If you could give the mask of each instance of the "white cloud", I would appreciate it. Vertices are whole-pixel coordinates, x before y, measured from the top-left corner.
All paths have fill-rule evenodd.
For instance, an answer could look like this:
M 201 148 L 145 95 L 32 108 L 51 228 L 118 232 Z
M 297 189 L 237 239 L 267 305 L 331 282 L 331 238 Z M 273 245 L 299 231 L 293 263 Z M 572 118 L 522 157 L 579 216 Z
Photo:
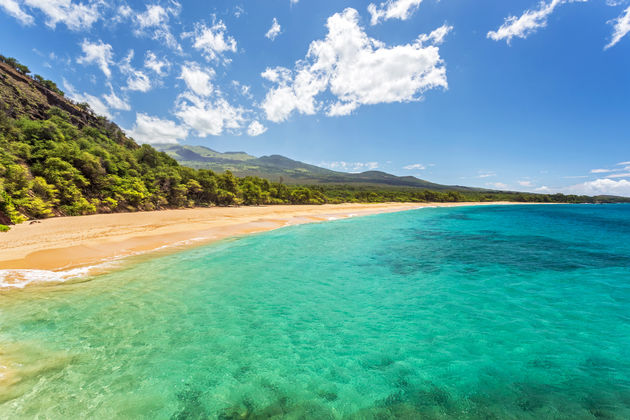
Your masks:
M 22 10 L 22 9 L 18 2 L 14 0 L 0 0 L 0 7 L 4 9 L 6 13 L 15 18 L 19 20 L 22 24 L 29 25 L 33 24 L 34 20 L 32 16 Z
M 165 59 L 159 59 L 152 51 L 147 51 L 145 58 L 144 65 L 145 67 L 150 69 L 160 76 L 166 75 L 170 66 L 170 62 Z
M 81 3 L 73 3 L 72 0 L 24 0 L 24 4 L 33 9 L 37 9 L 44 13 L 47 17 L 46 25 L 54 29 L 59 22 L 65 24 L 70 30 L 80 30 L 90 28 L 100 17 L 98 9 L 99 2 L 92 2 L 88 5 Z
M 210 28 L 202 24 L 198 24 L 195 29 L 194 33 L 185 33 L 181 36 L 185 38 L 193 37 L 193 47 L 198 50 L 202 51 L 208 60 L 213 60 L 223 56 L 224 52 L 231 52 L 235 53 L 237 50 L 237 41 L 231 36 L 227 35 L 227 28 L 223 21 L 214 19 L 213 24 Z
M 496 176 L 496 173 L 491 171 L 479 171 L 478 173 L 478 177 L 481 178 L 485 178 L 492 177 Z
M 141 70 L 136 70 L 128 76 L 127 83 L 127 89 L 133 91 L 148 92 L 151 88 L 151 83 L 147 75 L 142 72 Z
M 630 161 L 626 161 L 624 162 L 620 162 L 616 164 L 618 165 L 630 165 Z
M 174 122 L 169 120 L 153 117 L 143 113 L 136 113 L 136 122 L 131 130 L 124 130 L 139 143 L 151 143 L 155 144 L 166 143 L 175 143 L 179 140 L 185 139 L 188 134 L 187 128 L 178 125 Z
M 150 90 L 152 86 L 150 79 L 143 71 L 136 69 L 130 64 L 134 56 L 134 51 L 130 50 L 126 57 L 122 61 L 119 65 L 121 72 L 127 75 L 127 85 L 125 89 L 135 91 L 146 92 Z
M 241 127 L 245 120 L 244 116 L 245 110 L 239 107 L 234 107 L 217 93 L 218 96 L 214 99 L 202 98 L 189 92 L 179 96 L 176 102 L 176 115 L 189 127 L 195 130 L 200 137 L 205 137 L 208 135 L 221 135 L 224 131 L 237 132 Z
M 419 101 L 423 92 L 438 87 L 447 88 L 446 71 L 434 41 L 431 45 L 424 45 L 427 40 L 435 41 L 443 38 L 443 33 L 450 31 L 450 27 L 444 26 L 430 35 L 422 35 L 413 43 L 388 47 L 384 43 L 368 37 L 358 22 L 359 16 L 356 10 L 349 8 L 330 17 L 327 22 L 328 34 L 324 40 L 313 41 L 310 45 L 306 58 L 297 62 L 293 71 L 282 67 L 268 68 L 260 76 L 278 85 L 269 90 L 261 106 L 270 121 L 277 122 L 287 120 L 293 111 L 311 115 L 323 108 L 329 116 L 347 115 L 361 105 L 368 104 Z M 320 102 L 315 97 L 328 90 L 336 98 L 332 101 Z
M 551 190 L 548 186 L 544 186 L 543 184 L 543 186 L 536 188 L 535 191 L 541 193 L 550 193 L 551 191 Z
M 131 109 L 130 104 L 125 100 L 116 95 L 114 91 L 112 86 L 110 84 L 110 94 L 103 95 L 103 97 L 107 103 L 109 107 L 119 110 L 123 110 L 127 111 Z
M 98 97 L 91 95 L 87 93 L 80 93 L 76 91 L 73 85 L 72 85 L 64 79 L 63 82 L 64 89 L 66 92 L 69 98 L 78 103 L 88 103 L 90 107 L 97 115 L 101 115 L 109 119 L 113 118 L 112 117 L 107 106 Z
M 403 167 L 403 169 L 410 170 L 425 170 L 426 168 L 426 166 L 422 164 L 418 163 L 414 164 L 411 164 Z
M 368 5 L 368 11 L 371 16 L 371 25 L 376 25 L 381 20 L 397 19 L 404 20 L 408 19 L 417 9 L 423 0 L 388 0 L 379 4 L 378 6 L 372 3 Z
M 606 178 L 626 178 L 630 177 L 630 173 L 628 172 L 624 172 L 626 173 L 620 173 L 608 175 L 607 174 Z
M 540 28 L 546 26 L 548 17 L 559 5 L 566 3 L 579 2 L 583 2 L 588 0 L 552 0 L 546 4 L 543 0 L 537 9 L 531 10 L 526 10 L 520 17 L 512 16 L 506 18 L 504 23 L 498 30 L 488 32 L 487 37 L 496 41 L 505 39 L 509 44 L 513 37 L 525 38 Z
M 624 10 L 624 12 L 620 16 L 612 21 L 613 25 L 613 34 L 610 43 L 605 46 L 605 50 L 613 46 L 619 42 L 630 30 L 630 6 Z
M 134 20 L 137 26 L 135 33 L 138 35 L 148 34 L 153 40 L 162 40 L 169 47 L 178 50 L 182 50 L 176 39 L 172 34 L 169 25 L 170 17 L 179 15 L 181 7 L 179 3 L 173 1 L 169 3 L 172 7 L 163 7 L 157 4 L 147 5 L 145 11 L 141 13 L 135 13 Z
M 521 180 L 523 181 L 518 181 L 518 183 L 520 186 L 527 187 L 532 187 L 533 185 L 531 181 L 525 180 Z
M 589 172 L 592 173 L 596 174 L 599 173 L 606 173 L 611 172 L 614 170 L 606 169 L 593 169 Z
M 240 94 L 250 100 L 253 100 L 253 96 L 251 92 L 251 88 L 249 85 L 243 84 L 233 79 L 232 84 Z
M 258 121 L 257 122 L 256 120 L 251 122 L 247 130 L 247 134 L 250 136 L 257 136 L 262 134 L 267 131 L 267 128 Z
M 81 64 L 97 64 L 107 78 L 111 78 L 111 71 L 108 65 L 112 64 L 112 59 L 113 55 L 112 46 L 101 41 L 97 43 L 92 43 L 86 40 L 84 40 L 81 45 L 82 50 L 84 54 L 83 56 L 78 58 L 77 62 Z
M 338 171 L 350 172 L 354 173 L 377 169 L 379 166 L 379 162 L 355 162 L 335 161 L 333 162 L 320 162 L 319 166 L 327 168 Z
M 156 4 L 151 5 L 147 5 L 145 12 L 137 14 L 136 19 L 141 28 L 148 28 L 159 27 L 167 23 L 169 19 L 169 15 L 166 9 Z
M 581 184 L 574 185 L 568 188 L 567 192 L 574 194 L 587 195 L 609 195 L 630 196 L 630 181 L 623 179 L 617 181 L 610 179 L 595 179 L 597 180 L 585 182 Z
M 117 15 L 118 20 L 128 18 L 132 15 L 133 11 L 128 5 L 124 4 L 120 6 L 119 6 L 117 10 L 118 17 Z
M 487 183 L 484 185 L 497 189 L 502 190 L 506 190 L 508 187 L 508 185 L 504 183 L 499 182 L 496 182 L 492 183 Z
M 265 35 L 265 37 L 273 41 L 281 32 L 281 27 L 278 22 L 276 18 L 274 16 L 273 20 L 272 25 Z
M 215 75 L 214 70 L 210 69 L 205 70 L 200 68 L 196 63 L 187 63 L 181 66 L 181 74 L 179 78 L 185 81 L 188 88 L 196 94 L 202 96 L 208 96 L 213 92 L 213 87 L 211 80 Z

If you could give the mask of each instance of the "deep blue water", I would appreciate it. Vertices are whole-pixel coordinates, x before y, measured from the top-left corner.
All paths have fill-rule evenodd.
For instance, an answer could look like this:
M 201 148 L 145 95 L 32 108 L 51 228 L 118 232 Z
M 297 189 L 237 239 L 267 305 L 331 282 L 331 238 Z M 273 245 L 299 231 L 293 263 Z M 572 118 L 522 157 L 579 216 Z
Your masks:
M 630 418 L 630 205 L 551 205 L 547 206 L 504 206 L 426 209 L 299 226 L 231 240 L 133 264 L 124 269 L 79 283 L 29 288 L 0 295 L 0 379 L 0 417 L 5 418 L 286 418 L 408 418 L 561 419 Z

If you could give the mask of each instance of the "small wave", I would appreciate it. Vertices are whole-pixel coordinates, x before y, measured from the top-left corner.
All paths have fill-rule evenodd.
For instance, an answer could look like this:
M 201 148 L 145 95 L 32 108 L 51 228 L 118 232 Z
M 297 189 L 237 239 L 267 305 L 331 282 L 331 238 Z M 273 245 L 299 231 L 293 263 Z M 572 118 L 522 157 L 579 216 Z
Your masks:
M 16 269 L 0 270 L 0 289 L 11 288 L 23 288 L 32 283 L 58 283 L 85 276 L 89 274 L 96 266 L 84 267 L 63 271 L 40 270 L 30 269 Z
M 0 269 L 0 290 L 5 289 L 21 289 L 31 284 L 58 283 L 62 283 L 72 280 L 103 272 L 113 268 L 117 264 L 131 257 L 142 255 L 151 252 L 157 252 L 172 248 L 184 247 L 208 239 L 204 237 L 196 237 L 164 245 L 150 251 L 140 251 L 112 257 L 93 265 L 73 269 L 56 271 L 48 270 L 26 269 Z

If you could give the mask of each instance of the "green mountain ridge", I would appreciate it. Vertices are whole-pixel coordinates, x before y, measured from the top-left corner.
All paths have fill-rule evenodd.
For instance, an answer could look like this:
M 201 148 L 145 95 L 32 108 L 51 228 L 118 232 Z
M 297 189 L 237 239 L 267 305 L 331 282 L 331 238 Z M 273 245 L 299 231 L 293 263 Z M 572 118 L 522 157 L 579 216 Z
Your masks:
M 458 186 L 441 185 L 411 176 L 397 176 L 381 171 L 372 170 L 359 173 L 349 173 L 336 171 L 297 161 L 281 155 L 273 155 L 256 157 L 243 152 L 228 152 L 222 153 L 200 145 L 192 146 L 188 145 L 156 144 L 154 148 L 164 152 L 185 166 L 201 169 L 209 169 L 219 172 L 229 170 L 237 176 L 255 176 L 264 178 L 274 181 L 281 181 L 288 184 L 309 185 L 325 184 L 354 185 L 380 187 L 404 187 L 428 189 L 438 191 L 461 191 L 492 192 L 492 190 Z

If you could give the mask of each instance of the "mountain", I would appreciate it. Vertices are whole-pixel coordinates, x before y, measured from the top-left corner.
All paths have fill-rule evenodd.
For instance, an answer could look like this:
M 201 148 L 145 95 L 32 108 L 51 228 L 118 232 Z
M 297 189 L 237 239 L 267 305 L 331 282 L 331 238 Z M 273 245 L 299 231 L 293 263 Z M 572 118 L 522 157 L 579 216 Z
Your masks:
M 427 189 L 437 191 L 490 191 L 460 186 L 450 186 L 437 184 L 411 176 L 400 177 L 380 171 L 368 171 L 361 173 L 347 173 L 330 170 L 298 161 L 279 155 L 262 156 L 258 158 L 243 152 L 231 152 L 221 153 L 203 146 L 198 146 L 163 144 L 153 145 L 156 149 L 164 152 L 176 160 L 182 165 L 200 169 L 210 169 L 217 172 L 229 170 L 237 176 L 256 176 L 290 184 L 310 185 L 323 184 L 358 185 L 380 187 L 406 187 Z

